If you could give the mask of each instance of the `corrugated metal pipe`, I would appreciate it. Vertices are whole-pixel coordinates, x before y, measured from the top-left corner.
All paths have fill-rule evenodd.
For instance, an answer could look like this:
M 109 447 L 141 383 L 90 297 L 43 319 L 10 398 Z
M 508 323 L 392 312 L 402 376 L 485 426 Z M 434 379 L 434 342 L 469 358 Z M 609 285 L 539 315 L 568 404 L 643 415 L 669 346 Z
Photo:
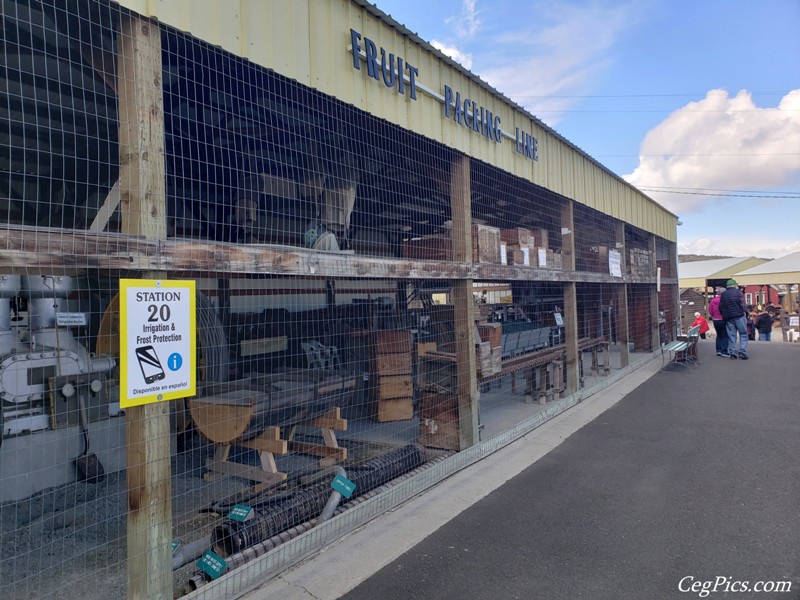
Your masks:
M 232 571 L 304 533 L 315 527 L 317 523 L 316 518 L 298 525 L 238 553 L 226 557 L 227 571 Z M 447 452 L 440 455 L 427 462 L 416 469 L 401 476 L 369 492 L 363 494 L 345 504 L 334 511 L 334 515 L 351 509 L 365 501 L 386 491 L 396 485 L 418 473 L 433 467 L 438 463 L 448 458 L 452 453 Z M 202 587 L 208 583 L 210 578 L 203 572 L 199 571 L 190 577 L 188 581 L 180 590 L 180 595 L 185 595 Z
M 222 557 L 230 556 L 318 516 L 322 512 L 329 497 L 330 484 L 324 484 L 296 492 L 279 502 L 253 508 L 253 517 L 243 522 L 227 518 L 211 532 L 211 544 L 214 551 Z M 408 445 L 390 451 L 383 456 L 370 460 L 361 467 L 350 469 L 348 478 L 356 484 L 356 495 L 365 493 L 421 465 L 424 461 L 423 451 L 415 445 Z

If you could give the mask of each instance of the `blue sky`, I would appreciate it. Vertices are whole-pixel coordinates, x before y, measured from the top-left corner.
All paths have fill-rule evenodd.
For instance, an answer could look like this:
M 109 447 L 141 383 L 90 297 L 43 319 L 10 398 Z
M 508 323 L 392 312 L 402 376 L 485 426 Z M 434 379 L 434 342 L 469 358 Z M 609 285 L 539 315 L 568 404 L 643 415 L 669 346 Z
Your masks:
M 800 249 L 800 0 L 634 0 L 624 1 L 542 0 L 377 0 L 375 5 L 521 105 L 594 158 L 679 215 L 678 252 L 714 255 L 778 257 Z

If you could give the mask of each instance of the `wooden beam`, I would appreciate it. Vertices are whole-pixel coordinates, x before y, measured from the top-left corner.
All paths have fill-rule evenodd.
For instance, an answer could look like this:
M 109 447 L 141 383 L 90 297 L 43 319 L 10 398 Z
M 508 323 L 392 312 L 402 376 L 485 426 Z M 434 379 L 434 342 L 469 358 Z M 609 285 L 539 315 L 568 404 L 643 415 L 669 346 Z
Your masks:
M 458 156 L 451 165 L 451 178 L 450 185 L 452 226 L 451 233 L 451 238 L 453 249 L 453 261 L 471 263 L 473 259 L 472 254 L 471 192 L 470 185 L 470 165 L 469 158 L 465 156 Z
M 459 449 L 463 450 L 476 444 L 479 440 L 477 373 L 475 347 L 473 336 L 474 320 L 473 279 L 465 278 L 454 282 L 451 295 L 454 306 L 454 323 L 456 354 L 456 392 L 458 399 Z M 472 263 L 472 232 L 470 176 L 470 158 L 460 155 L 452 164 L 450 185 L 451 201 L 451 210 L 453 225 L 451 233 L 454 260 L 468 263 Z
M 580 383 L 581 356 L 578 347 L 578 338 L 577 299 L 576 284 L 572 282 L 564 283 L 564 312 L 563 316 L 565 331 L 566 395 L 579 391 Z M 565 272 L 574 273 L 575 269 L 574 225 L 574 206 L 572 201 L 566 200 L 561 207 L 562 248 L 563 262 L 563 268 Z
M 449 261 L 432 261 L 361 256 L 350 253 L 323 253 L 303 248 L 265 245 L 248 245 L 209 241 L 151 240 L 137 235 L 22 226 L 1 226 L 0 231 L 0 268 L 4 272 L 41 270 L 52 275 L 54 269 L 77 271 L 95 269 L 119 272 L 161 271 L 189 276 L 194 274 L 227 276 L 232 273 L 248 273 L 318 277 L 334 272 L 341 277 L 360 277 L 378 279 L 406 279 L 415 278 L 445 280 L 468 278 L 483 281 L 551 281 L 589 283 L 619 283 L 620 279 L 604 273 L 552 270 L 520 266 L 508 266 L 496 264 L 468 264 Z M 656 278 L 648 276 L 624 276 L 623 283 L 654 284 Z M 677 285 L 679 280 L 664 278 L 662 285 Z
M 122 232 L 142 236 L 148 239 L 166 239 L 167 229 L 165 190 L 165 145 L 160 30 L 157 25 L 137 18 L 122 16 L 118 41 L 118 86 L 120 130 L 120 202 L 122 214 Z
M 128 505 L 127 528 L 127 552 L 128 598 L 139 600 L 154 598 L 169 599 L 172 593 L 171 550 L 172 529 L 171 508 L 170 436 L 169 403 L 156 403 L 126 409 L 126 432 L 127 468 L 126 473 Z
M 101 205 L 89 228 L 90 231 L 104 231 L 110 219 L 120 202 L 120 182 L 117 180 Z
M 617 338 L 619 343 L 621 364 L 623 368 L 630 363 L 629 340 L 629 316 L 627 298 L 627 285 L 623 283 L 617 286 Z M 620 259 L 622 274 L 626 272 L 625 223 L 622 221 L 617 221 L 615 228 L 615 235 L 617 247 L 621 255 Z
M 658 320 L 659 304 L 659 296 L 656 284 L 651 284 L 650 289 L 650 314 L 651 342 L 650 351 L 654 351 L 660 348 L 660 329 Z M 655 235 L 650 234 L 650 250 L 652 253 L 654 264 L 657 253 L 657 241 Z
M 149 240 L 166 239 L 165 176 L 161 37 L 159 25 L 122 14 L 117 39 L 120 130 L 119 142 L 120 162 L 119 182 L 122 232 L 131 235 L 140 235 Z M 170 436 L 169 403 L 159 402 L 126 409 L 127 479 L 128 487 L 127 554 L 128 598 L 134 600 L 165 599 L 172 598 L 171 540 L 172 536 L 172 496 L 170 462 Z
M 628 287 L 625 283 L 617 287 L 617 330 L 620 347 L 621 367 L 627 366 L 630 362 L 630 358 L 629 343 L 630 339 L 629 322 L 628 297 Z

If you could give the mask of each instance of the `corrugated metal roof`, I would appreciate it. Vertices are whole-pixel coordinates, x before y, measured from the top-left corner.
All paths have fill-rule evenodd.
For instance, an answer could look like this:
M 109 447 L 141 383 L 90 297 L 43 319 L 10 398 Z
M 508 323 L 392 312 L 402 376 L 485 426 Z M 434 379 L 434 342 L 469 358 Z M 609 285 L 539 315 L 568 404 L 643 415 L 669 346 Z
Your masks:
M 730 271 L 730 275 L 734 273 L 733 269 L 739 268 L 742 263 L 751 259 L 744 257 L 735 257 L 733 258 L 727 258 L 688 262 L 678 264 L 678 273 L 680 279 L 699 278 L 712 278 L 720 273 Z
M 738 272 L 734 276 L 739 284 L 761 284 L 768 285 L 791 284 L 800 282 L 800 252 L 795 252 L 754 267 Z
M 725 279 L 733 277 L 735 273 L 763 263 L 763 259 L 752 257 L 736 257 L 684 263 L 678 263 L 679 288 L 701 288 L 706 286 L 708 280 L 717 279 Z

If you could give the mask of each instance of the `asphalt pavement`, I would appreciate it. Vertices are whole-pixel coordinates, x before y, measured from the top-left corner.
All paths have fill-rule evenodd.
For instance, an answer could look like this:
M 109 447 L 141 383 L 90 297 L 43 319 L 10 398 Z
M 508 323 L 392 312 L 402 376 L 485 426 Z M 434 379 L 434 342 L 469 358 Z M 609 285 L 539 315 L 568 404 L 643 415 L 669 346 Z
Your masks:
M 657 360 L 472 467 L 457 474 L 384 518 L 378 519 L 246 597 L 251 600 L 305 598 L 357 600 L 462 599 L 597 599 L 744 598 L 800 600 L 800 344 L 750 342 L 748 362 L 715 357 L 713 339 L 699 341 L 699 364 L 691 369 L 660 371 Z

